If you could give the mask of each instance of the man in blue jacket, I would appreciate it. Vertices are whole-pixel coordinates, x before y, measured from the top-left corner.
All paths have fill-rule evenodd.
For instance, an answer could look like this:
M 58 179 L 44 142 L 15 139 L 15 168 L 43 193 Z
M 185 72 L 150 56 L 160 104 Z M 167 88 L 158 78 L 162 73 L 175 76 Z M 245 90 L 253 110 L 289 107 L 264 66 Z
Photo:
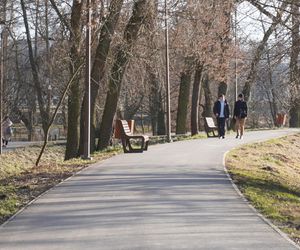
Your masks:
M 221 136 L 224 140 L 225 136 L 225 127 L 226 119 L 230 118 L 229 117 L 230 112 L 229 111 L 229 106 L 223 94 L 222 93 L 219 97 L 218 101 L 215 102 L 213 109 L 214 115 L 215 115 L 217 119 L 219 138 L 221 138 Z

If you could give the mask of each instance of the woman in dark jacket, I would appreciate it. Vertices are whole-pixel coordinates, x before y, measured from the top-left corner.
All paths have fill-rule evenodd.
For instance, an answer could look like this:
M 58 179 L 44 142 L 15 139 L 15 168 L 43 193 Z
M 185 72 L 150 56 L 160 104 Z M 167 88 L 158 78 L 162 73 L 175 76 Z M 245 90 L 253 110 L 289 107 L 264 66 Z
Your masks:
M 226 100 L 224 95 L 220 95 L 218 101 L 215 102 L 213 109 L 213 111 L 217 119 L 218 129 L 219 138 L 225 138 L 225 123 L 227 118 L 228 120 L 229 116 L 229 106 Z
M 234 111 L 234 117 L 236 121 L 236 129 L 237 133 L 236 138 L 238 138 L 242 139 L 243 137 L 245 126 L 245 122 L 247 117 L 248 107 L 247 109 L 247 104 L 244 100 L 244 98 L 243 94 L 239 94 L 238 97 L 238 101 L 235 102 Z

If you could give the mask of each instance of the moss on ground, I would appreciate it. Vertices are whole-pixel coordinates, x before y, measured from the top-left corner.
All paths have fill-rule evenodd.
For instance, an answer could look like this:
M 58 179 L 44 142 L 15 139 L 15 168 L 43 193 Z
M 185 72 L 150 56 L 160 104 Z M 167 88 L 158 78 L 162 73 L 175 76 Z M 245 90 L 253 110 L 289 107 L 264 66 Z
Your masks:
M 271 140 L 270 141 L 243 146 L 230 152 L 226 158 L 226 166 L 234 181 L 248 200 L 265 216 L 271 220 L 299 244 L 300 240 L 300 134 L 299 134 Z

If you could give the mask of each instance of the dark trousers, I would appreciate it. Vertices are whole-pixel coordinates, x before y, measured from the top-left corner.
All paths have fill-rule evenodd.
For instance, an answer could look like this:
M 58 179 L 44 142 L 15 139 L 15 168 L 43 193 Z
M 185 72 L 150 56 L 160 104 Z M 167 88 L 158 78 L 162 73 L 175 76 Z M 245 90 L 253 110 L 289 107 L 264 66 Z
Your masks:
M 219 137 L 225 136 L 225 126 L 226 118 L 217 118 L 218 128 Z
M 2 145 L 7 146 L 8 144 L 8 140 L 5 140 L 3 137 L 2 140 Z

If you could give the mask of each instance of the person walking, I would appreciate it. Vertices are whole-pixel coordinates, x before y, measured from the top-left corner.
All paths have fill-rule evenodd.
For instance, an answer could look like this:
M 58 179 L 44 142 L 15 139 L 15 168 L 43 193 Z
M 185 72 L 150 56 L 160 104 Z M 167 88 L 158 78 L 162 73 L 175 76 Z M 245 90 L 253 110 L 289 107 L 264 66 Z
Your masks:
M 243 93 L 238 95 L 238 99 L 235 103 L 234 108 L 234 117 L 236 121 L 236 129 L 237 133 L 236 137 L 238 140 L 238 138 L 242 139 L 244 134 L 245 127 L 245 123 L 247 116 L 247 114 L 248 110 L 246 100 L 245 102 Z
M 229 117 L 230 112 L 229 110 L 229 106 L 225 97 L 222 93 L 219 97 L 218 101 L 215 102 L 213 109 L 214 115 L 216 116 L 217 120 L 218 130 L 219 138 L 225 138 L 225 127 L 226 119 L 230 118 Z
M 3 121 L 1 125 L 2 125 L 2 143 L 3 147 L 6 147 L 8 145 L 8 141 L 11 139 L 12 133 L 12 127 L 13 123 L 12 122 L 9 118 L 10 117 L 6 116 Z

